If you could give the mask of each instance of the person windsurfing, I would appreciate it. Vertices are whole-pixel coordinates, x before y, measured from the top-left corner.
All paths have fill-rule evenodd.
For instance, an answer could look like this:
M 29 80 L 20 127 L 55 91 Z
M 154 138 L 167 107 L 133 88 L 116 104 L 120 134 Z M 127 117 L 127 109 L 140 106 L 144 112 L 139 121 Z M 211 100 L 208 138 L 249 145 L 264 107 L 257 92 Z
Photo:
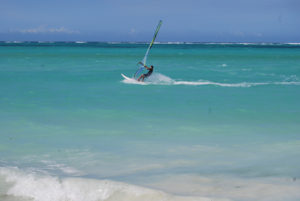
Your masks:
M 154 66 L 152 65 L 149 67 L 146 66 L 146 65 L 142 65 L 149 71 L 146 73 L 141 75 L 138 79 L 139 82 L 141 80 L 143 82 L 145 78 L 149 77 L 152 73 L 154 68 Z

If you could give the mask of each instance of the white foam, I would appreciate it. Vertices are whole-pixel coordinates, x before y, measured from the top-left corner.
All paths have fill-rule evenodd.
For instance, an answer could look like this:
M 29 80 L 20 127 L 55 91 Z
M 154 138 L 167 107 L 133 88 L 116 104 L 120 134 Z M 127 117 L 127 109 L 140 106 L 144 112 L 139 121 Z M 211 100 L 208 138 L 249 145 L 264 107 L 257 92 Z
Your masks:
M 294 42 L 296 43 L 287 43 L 285 44 L 294 45 L 300 45 L 300 43 Z
M 124 183 L 105 180 L 101 180 L 78 178 L 60 178 L 47 175 L 42 176 L 33 173 L 23 172 L 16 168 L 0 168 L 0 176 L 5 178 L 6 183 L 10 184 L 8 188 L 4 192 L 6 196 L 16 197 L 22 197 L 26 200 L 29 199 L 35 201 L 155 201 L 209 201 L 213 200 L 218 201 L 230 201 L 227 199 L 214 199 L 203 197 L 176 196 L 159 191 Z M 4 195 L 0 194 L 0 198 Z
M 292 81 L 288 82 L 274 82 L 274 84 L 279 85 L 300 85 L 300 82 Z
M 148 82 L 144 82 L 138 81 L 134 79 L 125 79 L 121 81 L 124 83 L 129 84 L 145 85 L 148 85 L 149 83 Z
M 143 82 L 140 82 L 133 79 L 125 79 L 121 82 L 128 84 L 150 85 L 183 85 L 200 86 L 211 85 L 223 87 L 249 87 L 265 85 L 300 85 L 300 82 L 292 81 L 286 82 L 288 81 L 278 82 L 251 82 L 231 83 L 222 83 L 210 81 L 201 80 L 195 81 L 176 81 L 169 77 L 159 73 L 153 73 L 150 77 Z
M 5 41 L 5 43 L 23 43 L 20 41 Z
M 171 84 L 175 81 L 173 80 L 169 77 L 159 73 L 153 73 L 147 80 L 146 78 L 146 83 L 157 84 Z
M 78 170 L 74 168 L 67 166 L 68 165 L 58 163 L 54 161 L 48 160 L 42 160 L 41 162 L 45 164 L 47 167 L 47 169 L 54 170 L 58 170 L 62 171 L 62 172 L 70 175 L 77 176 L 82 175 L 82 173 Z
M 204 85 L 211 85 L 225 87 L 248 87 L 260 85 L 265 85 L 269 83 L 249 83 L 245 82 L 239 83 L 220 83 L 208 81 L 198 81 L 194 82 L 182 81 L 177 81 L 173 83 L 176 85 L 197 85 L 195 86 Z
M 125 79 L 121 82 L 128 84 L 148 85 L 152 84 L 153 85 L 169 85 L 173 83 L 174 81 L 170 78 L 166 76 L 159 73 L 154 73 L 148 78 L 146 78 L 144 82 L 135 80 L 134 78 L 130 79 Z

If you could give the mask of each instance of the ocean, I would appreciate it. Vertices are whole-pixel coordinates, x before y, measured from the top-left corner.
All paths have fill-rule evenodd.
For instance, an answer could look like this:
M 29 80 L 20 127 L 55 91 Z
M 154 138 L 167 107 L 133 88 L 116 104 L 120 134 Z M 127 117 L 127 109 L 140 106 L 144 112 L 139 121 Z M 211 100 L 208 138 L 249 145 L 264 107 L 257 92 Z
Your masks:
M 300 201 L 300 44 L 244 43 L 156 43 L 151 50 L 146 64 L 155 66 L 153 74 L 142 83 L 124 80 L 121 73 L 131 78 L 138 68 L 137 63 L 143 59 L 148 43 L 54 42 L 0 42 L 0 201 Z

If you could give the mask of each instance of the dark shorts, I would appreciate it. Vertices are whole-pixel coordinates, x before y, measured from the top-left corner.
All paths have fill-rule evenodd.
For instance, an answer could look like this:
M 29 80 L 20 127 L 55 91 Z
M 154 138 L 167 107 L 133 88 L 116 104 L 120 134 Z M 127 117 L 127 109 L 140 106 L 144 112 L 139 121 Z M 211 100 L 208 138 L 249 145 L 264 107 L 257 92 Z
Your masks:
M 145 78 L 150 76 L 152 73 L 153 72 L 149 72 L 145 74 L 143 74 Z

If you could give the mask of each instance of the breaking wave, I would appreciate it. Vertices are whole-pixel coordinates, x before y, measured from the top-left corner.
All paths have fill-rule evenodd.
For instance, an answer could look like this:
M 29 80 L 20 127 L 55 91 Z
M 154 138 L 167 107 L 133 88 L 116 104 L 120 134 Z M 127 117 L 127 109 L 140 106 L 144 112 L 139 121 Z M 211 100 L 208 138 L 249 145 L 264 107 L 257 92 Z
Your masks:
M 0 188 L 0 197 L 1 201 L 11 200 L 26 201 L 30 200 L 33 201 L 106 201 L 164 201 L 211 201 L 211 198 L 201 197 L 181 196 L 177 196 L 165 193 L 161 191 L 114 181 L 106 180 L 101 180 L 81 178 L 60 178 L 48 175 L 39 175 L 35 173 L 28 173 L 20 171 L 18 168 L 0 168 Z M 230 201 L 227 199 L 214 199 L 214 201 Z

